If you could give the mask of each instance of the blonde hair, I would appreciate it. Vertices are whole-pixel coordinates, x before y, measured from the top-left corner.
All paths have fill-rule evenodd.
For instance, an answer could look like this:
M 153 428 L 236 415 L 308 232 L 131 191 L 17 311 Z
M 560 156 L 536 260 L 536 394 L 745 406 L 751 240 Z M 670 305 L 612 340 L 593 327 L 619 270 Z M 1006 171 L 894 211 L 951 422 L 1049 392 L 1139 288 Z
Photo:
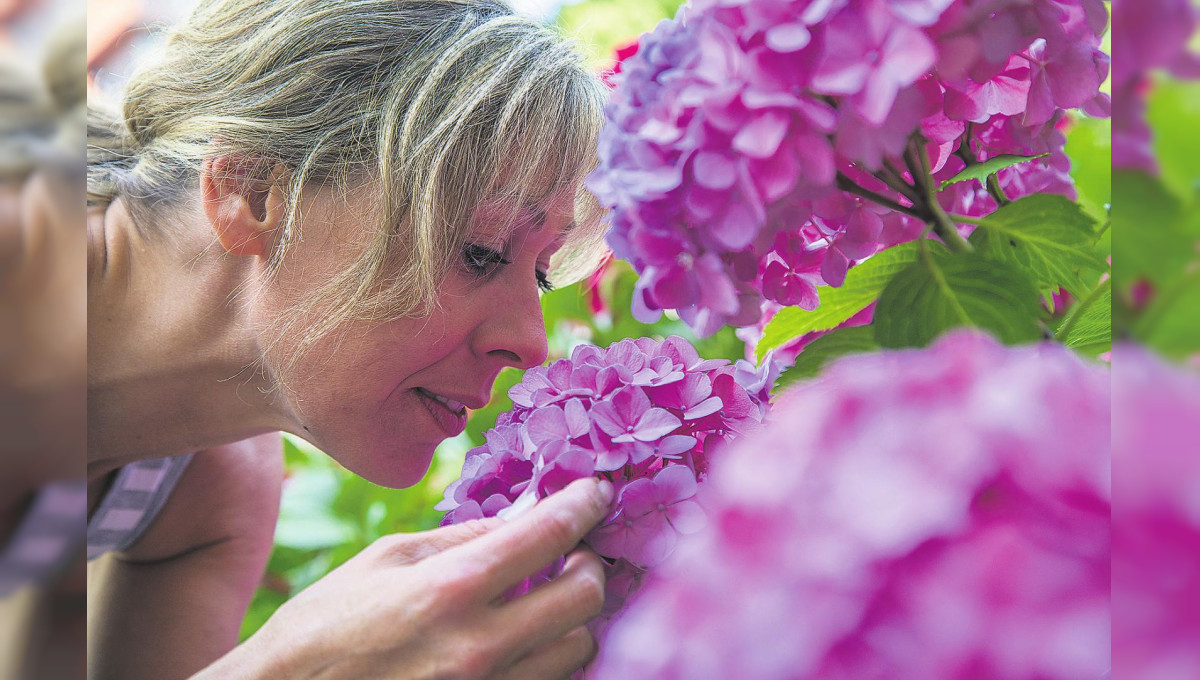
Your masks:
M 56 169 L 77 173 L 80 165 L 78 156 L 82 148 L 82 123 L 86 93 L 85 64 L 85 28 L 82 18 L 75 18 L 57 27 L 48 37 L 45 54 L 40 73 L 26 71 L 25 65 L 6 55 L 0 55 L 0 180 L 21 180 L 36 168 L 52 164 Z
M 301 235 L 300 194 L 308 186 L 333 186 L 343 191 L 366 179 L 380 181 L 379 220 L 358 260 L 296 306 L 295 313 L 282 321 L 280 332 L 299 334 L 301 351 L 348 319 L 385 320 L 430 313 L 436 303 L 437 285 L 462 250 L 476 206 L 496 198 L 514 206 L 533 205 L 565 189 L 575 193 L 575 227 L 550 267 L 556 284 L 580 279 L 593 269 L 604 254 L 600 206 L 581 184 L 594 165 L 606 87 L 587 68 L 579 51 L 555 31 L 520 15 L 498 0 L 202 0 L 189 18 L 170 31 L 160 60 L 139 70 L 127 85 L 121 119 L 94 106 L 88 110 L 88 201 L 98 206 L 122 196 L 141 231 L 165 230 L 165 211 L 194 196 L 203 158 L 235 153 L 287 168 L 288 213 L 270 260 L 274 272 Z M 304 326 L 301 317 L 320 309 L 318 325 Z

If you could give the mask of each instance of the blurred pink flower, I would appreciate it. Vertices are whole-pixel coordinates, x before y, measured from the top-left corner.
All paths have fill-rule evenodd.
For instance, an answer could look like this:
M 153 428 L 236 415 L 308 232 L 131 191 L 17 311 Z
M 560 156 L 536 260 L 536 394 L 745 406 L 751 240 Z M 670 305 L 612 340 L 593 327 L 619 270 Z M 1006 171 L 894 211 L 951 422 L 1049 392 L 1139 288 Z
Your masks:
M 822 377 L 785 392 L 762 431 L 739 442 L 717 462 L 699 496 L 710 521 L 698 534 L 684 537 L 670 559 L 647 576 L 645 588 L 610 629 L 593 674 L 599 679 L 884 680 L 1098 680 L 1109 668 L 1109 389 L 1107 369 L 1053 344 L 1008 348 L 974 332 L 955 332 L 926 349 L 852 356 L 835 363 Z
M 1140 347 L 1120 344 L 1113 349 L 1113 461 L 1112 470 L 1114 491 L 1112 577 L 1113 615 L 1113 676 L 1152 680 L 1200 677 L 1200 485 L 1200 456 L 1196 455 L 1200 432 L 1200 375 L 1192 368 L 1171 365 Z

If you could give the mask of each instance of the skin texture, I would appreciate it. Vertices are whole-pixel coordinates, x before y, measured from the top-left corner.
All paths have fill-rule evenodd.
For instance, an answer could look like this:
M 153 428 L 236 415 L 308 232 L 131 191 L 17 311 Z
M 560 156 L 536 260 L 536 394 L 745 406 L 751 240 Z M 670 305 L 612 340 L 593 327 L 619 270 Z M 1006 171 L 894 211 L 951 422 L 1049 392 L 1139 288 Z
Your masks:
M 508 588 L 570 550 L 606 514 L 611 491 L 589 480 L 509 525 L 481 524 L 385 538 L 287 603 L 252 640 L 235 649 L 238 628 L 270 550 L 281 484 L 280 429 L 306 438 L 351 470 L 379 484 L 401 488 L 422 478 L 436 446 L 447 434 L 414 390 L 423 389 L 482 407 L 501 368 L 540 365 L 548 352 L 536 285 L 570 220 L 573 200 L 567 192 L 527 211 L 509 241 L 499 242 L 495 206 L 477 214 L 470 241 L 501 252 L 508 263 L 482 268 L 468 257 L 442 280 L 438 309 L 428 316 L 380 323 L 351 322 L 316 344 L 278 386 L 277 370 L 294 347 L 272 342 L 274 322 L 301 293 L 320 283 L 357 254 L 377 187 L 366 182 L 343 197 L 318 187 L 302 198 L 304 239 L 290 254 L 278 276 L 262 286 L 275 231 L 283 220 L 280 173 L 255 174 L 258 164 L 223 156 L 206 162 L 196 200 L 171 218 L 168 235 L 143 235 L 120 201 L 89 214 L 89 349 L 88 378 L 89 500 L 95 505 L 112 470 L 136 459 L 199 452 L 151 531 L 130 550 L 95 562 L 89 581 L 89 678 L 186 678 L 212 663 L 202 678 L 560 678 L 589 660 L 594 646 L 583 625 L 598 613 L 604 596 L 600 558 L 586 551 L 571 553 L 565 575 L 527 598 L 505 604 L 496 598 Z
M 38 489 L 50 481 L 78 476 L 85 426 L 86 316 L 84 306 L 84 235 L 79 227 L 83 212 L 80 200 L 63 200 L 63 196 L 79 197 L 83 191 L 81 179 L 53 168 L 41 168 L 26 176 L 0 178 L 0 429 L 6 433 L 0 446 L 0 545 L 6 544 Z M 18 678 L 81 677 L 85 662 L 84 625 L 86 613 L 83 556 L 81 549 L 77 563 L 58 582 L 41 589 L 33 589 L 0 603 L 0 650 L 11 650 L 0 663 L 0 676 Z

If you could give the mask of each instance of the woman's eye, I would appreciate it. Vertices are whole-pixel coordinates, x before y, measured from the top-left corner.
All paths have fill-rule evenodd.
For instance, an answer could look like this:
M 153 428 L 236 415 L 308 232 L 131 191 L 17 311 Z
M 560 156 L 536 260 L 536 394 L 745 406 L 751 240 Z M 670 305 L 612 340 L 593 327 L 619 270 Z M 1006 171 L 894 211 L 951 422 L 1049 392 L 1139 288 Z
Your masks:
M 549 280 L 546 273 L 540 270 L 536 270 L 536 275 L 538 288 L 543 292 L 549 292 L 555 288 Z
M 467 244 L 463 250 L 463 257 L 464 263 L 471 272 L 477 275 L 485 275 L 491 272 L 496 266 L 511 264 L 511 261 L 505 258 L 503 253 L 488 247 L 476 244 Z

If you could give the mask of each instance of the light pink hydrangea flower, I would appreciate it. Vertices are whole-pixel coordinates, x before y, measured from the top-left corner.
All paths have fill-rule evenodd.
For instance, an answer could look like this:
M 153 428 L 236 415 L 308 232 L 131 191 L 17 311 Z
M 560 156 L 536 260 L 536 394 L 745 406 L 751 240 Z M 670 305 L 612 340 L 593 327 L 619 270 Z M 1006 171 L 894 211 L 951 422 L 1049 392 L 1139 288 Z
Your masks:
M 1114 492 L 1112 578 L 1113 600 L 1113 677 L 1152 680 L 1200 677 L 1200 456 L 1196 445 L 1200 440 L 1200 376 L 1194 369 L 1172 366 L 1140 347 L 1119 344 L 1113 351 L 1113 467 Z
M 515 408 L 499 417 L 495 428 L 485 433 L 486 443 L 467 452 L 461 478 L 448 487 L 438 509 L 446 511 L 446 525 L 482 517 L 507 516 L 583 477 L 598 476 L 614 482 L 615 500 L 609 516 L 583 540 L 609 563 L 606 614 L 593 628 L 597 633 L 635 588 L 643 572 L 668 557 L 680 536 L 696 532 L 706 521 L 695 496 L 707 477 L 710 460 L 740 435 L 755 429 L 767 413 L 769 393 L 778 374 L 768 366 L 760 369 L 744 361 L 704 360 L 686 340 L 673 336 L 661 341 L 645 338 L 621 340 L 607 348 L 581 344 L 569 358 L 526 371 L 523 381 L 509 391 Z M 518 594 L 556 575 L 553 567 L 512 593 Z
M 985 336 L 960 330 L 924 349 L 853 356 L 833 364 L 820 379 L 801 384 L 781 397 L 763 431 L 741 441 L 716 465 L 700 496 L 710 522 L 701 532 L 684 538 L 672 558 L 647 576 L 647 585 L 610 629 L 593 674 L 597 679 L 698 680 L 737 678 L 744 680 L 1098 680 L 1109 668 L 1109 371 L 1055 344 L 1006 348 Z
M 1098 47 L 1108 21 L 1102 0 L 693 0 L 674 21 L 665 21 L 639 42 L 639 52 L 622 63 L 599 142 L 601 163 L 588 185 L 613 212 L 609 244 L 640 273 L 632 309 L 643 321 L 652 321 L 662 309 L 674 309 L 702 336 L 726 325 L 754 325 L 763 302 L 812 308 L 818 304 L 816 284 L 842 285 L 847 268 L 885 247 L 919 236 L 924 220 L 839 189 L 848 179 L 906 209 L 915 202 L 874 175 L 886 171 L 909 183 L 914 180 L 903 155 L 919 133 L 929 156 L 935 185 L 962 170 L 966 157 L 981 161 L 1002 154 L 1050 156 L 1003 171 L 999 183 L 1010 199 L 1036 192 L 1074 193 L 1059 127 L 1068 108 L 1105 116 L 1111 102 L 1100 91 L 1110 60 Z M 975 217 L 994 211 L 997 205 L 976 182 L 963 182 L 938 196 L 946 210 Z

